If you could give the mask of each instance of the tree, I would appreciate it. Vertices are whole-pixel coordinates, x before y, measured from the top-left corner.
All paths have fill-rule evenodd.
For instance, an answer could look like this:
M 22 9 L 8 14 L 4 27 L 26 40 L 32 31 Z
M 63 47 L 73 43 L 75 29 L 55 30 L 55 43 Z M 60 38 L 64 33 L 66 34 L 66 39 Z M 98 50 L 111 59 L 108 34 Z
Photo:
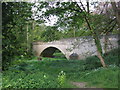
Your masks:
M 97 31 L 97 27 L 91 23 L 90 19 L 92 18 L 89 18 L 93 16 L 94 18 L 94 15 L 92 15 L 86 12 L 85 8 L 82 3 L 81 1 L 80 3 L 74 2 L 53 2 L 47 3 L 43 2 L 45 3 L 40 3 L 41 6 L 39 8 L 40 11 L 42 7 L 43 9 L 43 7 L 47 9 L 45 10 L 47 11 L 43 12 L 42 16 L 42 20 L 44 20 L 44 18 L 48 18 L 50 14 L 51 15 L 55 15 L 59 17 L 58 20 L 57 24 L 56 24 L 57 26 L 66 25 L 68 27 L 70 27 L 72 24 L 73 22 L 75 27 L 78 26 L 80 27 L 83 23 L 83 22 L 85 23 L 86 22 L 88 26 L 88 30 L 92 33 L 91 34 L 93 37 L 94 38 L 97 49 L 98 55 L 99 60 L 100 58 L 101 64 L 104 66 L 102 67 L 106 67 L 104 60 L 102 56 L 103 52 L 102 51 L 101 43 L 99 37 L 99 33 Z M 81 3 L 81 7 L 80 5 Z M 88 4 L 87 6 L 89 6 Z M 76 18 L 76 22 L 75 20 Z
M 32 12 L 31 11 L 31 5 L 30 3 L 18 2 L 17 3 L 13 2 L 6 2 L 2 3 L 2 38 L 3 44 L 2 42 L 3 52 L 2 50 L 3 63 L 2 61 L 3 70 L 7 69 L 7 68 L 10 64 L 10 63 L 13 59 L 16 56 L 25 55 L 26 53 L 26 46 L 27 48 L 26 43 L 27 39 L 26 32 L 26 23 L 31 17 Z
M 112 7 L 114 11 L 114 14 L 115 14 L 119 26 L 120 28 L 120 1 L 119 2 L 116 2 L 113 0 L 113 1 L 111 1 Z M 113 1 L 114 1 L 114 2 Z
M 103 27 L 98 28 L 99 34 L 105 35 L 104 36 L 104 42 L 105 40 L 104 44 L 104 48 L 105 54 L 107 51 L 107 45 L 109 41 L 109 38 L 108 40 L 107 35 L 111 34 L 111 33 L 115 34 L 114 33 L 116 34 L 117 33 L 118 35 L 119 31 L 118 33 L 119 29 L 119 23 L 116 21 L 118 20 L 114 13 L 114 10 L 112 8 L 111 2 L 99 2 L 98 5 L 100 7 L 96 7 L 96 11 L 94 11 L 98 14 L 103 16 L 104 17 L 100 18 L 102 20 L 103 24 L 101 26 Z M 118 4 L 117 2 L 116 4 Z
M 56 31 L 58 30 L 54 27 L 46 27 L 46 30 L 42 32 L 41 37 L 43 41 L 47 42 L 56 40 L 60 39 L 59 32 L 60 31 Z

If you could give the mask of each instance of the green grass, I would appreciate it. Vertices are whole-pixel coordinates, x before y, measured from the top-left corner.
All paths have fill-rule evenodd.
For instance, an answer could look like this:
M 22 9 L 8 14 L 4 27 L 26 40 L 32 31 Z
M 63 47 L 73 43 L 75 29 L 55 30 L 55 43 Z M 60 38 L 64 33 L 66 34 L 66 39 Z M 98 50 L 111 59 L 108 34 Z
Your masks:
M 2 87 L 2 73 L 0 71 L 0 90 Z
M 3 88 L 74 88 L 77 86 L 71 85 L 70 81 L 79 82 L 87 82 L 87 86 L 86 87 L 108 88 L 117 88 L 118 86 L 118 69 L 119 71 L 118 62 L 118 52 L 120 49 L 116 49 L 104 55 L 105 61 L 107 63 L 108 67 L 106 68 L 102 68 L 101 64 L 98 58 L 95 56 L 89 57 L 85 59 L 87 60 L 65 60 L 67 59 L 63 57 L 55 58 L 43 58 L 43 60 L 42 61 L 38 61 L 36 58 L 36 57 L 31 60 L 21 59 L 15 60 L 9 69 L 9 70 L 3 72 L 3 84 L 2 82 Z M 56 55 L 61 56 L 62 56 L 60 53 L 56 53 Z
M 111 66 L 113 65 L 110 66 L 107 68 L 106 69 L 102 68 L 97 69 L 93 70 L 92 71 L 85 74 L 81 79 L 81 81 L 88 82 L 89 82 L 89 85 L 86 87 L 94 86 L 100 88 L 114 88 L 118 87 L 118 72 L 119 68 L 115 66 Z

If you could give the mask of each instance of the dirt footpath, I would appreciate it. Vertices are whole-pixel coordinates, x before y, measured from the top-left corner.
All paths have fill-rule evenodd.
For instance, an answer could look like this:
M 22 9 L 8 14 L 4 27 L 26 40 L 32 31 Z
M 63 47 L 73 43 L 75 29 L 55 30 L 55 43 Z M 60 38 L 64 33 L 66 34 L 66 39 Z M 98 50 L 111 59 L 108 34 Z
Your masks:
M 85 82 L 72 82 L 70 83 L 78 87 L 79 88 L 89 88 L 85 86 L 88 84 Z M 91 88 L 97 88 L 95 87 L 88 87 Z

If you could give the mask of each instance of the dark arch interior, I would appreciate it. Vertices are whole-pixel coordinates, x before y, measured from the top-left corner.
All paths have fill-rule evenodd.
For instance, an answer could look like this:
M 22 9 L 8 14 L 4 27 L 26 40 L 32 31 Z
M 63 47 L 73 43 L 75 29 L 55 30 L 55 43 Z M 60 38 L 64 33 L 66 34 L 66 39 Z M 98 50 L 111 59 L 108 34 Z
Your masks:
M 42 57 L 44 57 L 57 58 L 61 57 L 65 58 L 65 54 L 64 56 L 63 53 L 58 49 L 54 47 L 49 47 L 45 49 L 41 54 Z

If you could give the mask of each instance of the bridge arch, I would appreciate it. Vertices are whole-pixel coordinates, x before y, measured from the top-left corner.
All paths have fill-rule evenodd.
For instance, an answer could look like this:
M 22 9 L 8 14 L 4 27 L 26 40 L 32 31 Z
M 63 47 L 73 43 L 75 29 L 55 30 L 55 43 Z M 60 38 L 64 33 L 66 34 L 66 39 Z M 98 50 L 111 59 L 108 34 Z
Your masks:
M 49 46 L 45 47 L 40 53 L 40 56 L 47 57 L 53 57 L 53 55 L 57 49 L 58 50 L 67 58 L 67 57 L 64 50 L 62 48 L 54 46 Z

